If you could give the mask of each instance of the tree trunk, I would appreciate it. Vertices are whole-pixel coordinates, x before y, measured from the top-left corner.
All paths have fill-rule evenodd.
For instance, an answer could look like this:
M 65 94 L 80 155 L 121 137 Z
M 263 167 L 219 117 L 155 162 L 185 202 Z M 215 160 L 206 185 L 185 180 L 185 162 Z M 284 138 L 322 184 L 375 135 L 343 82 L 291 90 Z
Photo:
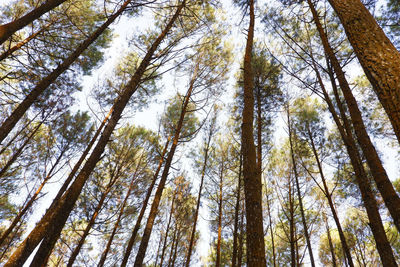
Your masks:
M 58 236 L 62 229 L 85 183 L 96 164 L 99 160 L 110 137 L 120 118 L 122 113 L 130 98 L 137 89 L 142 77 L 154 54 L 154 53 L 173 25 L 184 5 L 180 5 L 174 15 L 164 29 L 151 46 L 131 79 L 114 105 L 114 110 L 110 119 L 92 153 L 73 183 L 68 190 L 60 200 L 58 204 L 50 210 L 50 208 L 40 221 L 27 237 L 16 250 L 4 267 L 17 266 L 21 266 L 40 242 L 44 236 L 52 234 Z
M 336 99 L 343 123 L 342 124 L 327 92 L 315 65 L 314 64 L 314 69 L 316 72 L 318 80 L 326 102 L 339 131 L 348 152 L 355 174 L 356 182 L 360 189 L 361 195 L 370 223 L 369 225 L 374 236 L 379 254 L 384 265 L 385 266 L 398 266 L 395 262 L 392 250 L 387 238 L 377 204 L 376 200 L 372 191 L 369 179 L 362 164 L 361 157 L 358 150 L 347 118 L 337 93 L 336 94 Z M 332 85 L 335 91 L 336 84 L 333 80 Z
M 222 226 L 222 210 L 223 194 L 222 196 L 223 188 L 223 176 L 225 168 L 224 163 L 225 165 L 224 159 L 222 159 L 221 163 L 221 167 L 219 187 L 218 209 L 218 234 L 216 252 L 216 267 L 220 267 L 221 263 L 221 244 Z
M 332 260 L 332 266 L 335 267 L 337 266 L 336 262 L 336 258 L 334 249 L 330 232 L 330 230 L 327 218 L 325 213 L 323 213 L 323 218 L 326 228 L 328 241 L 331 254 Z
M 270 206 L 269 197 L 268 191 L 266 195 L 267 199 L 266 198 L 267 205 L 267 209 L 269 220 L 270 229 L 271 239 L 272 246 L 273 262 L 273 266 L 275 267 L 277 266 L 275 250 L 274 234 L 273 231 L 272 218 Z
M 315 267 L 314 257 L 313 255 L 310 238 L 308 231 L 308 228 L 304 212 L 303 202 L 299 183 L 299 177 L 297 169 L 297 166 L 294 153 L 293 142 L 292 138 L 293 134 L 291 126 L 290 115 L 289 107 L 288 105 L 287 110 L 288 128 L 289 134 L 289 138 L 290 150 L 291 158 L 293 166 L 293 170 L 294 174 L 297 194 L 298 197 L 301 216 L 302 222 L 304 229 L 304 233 L 306 240 L 307 245 L 310 259 L 311 266 Z
M 31 23 L 40 17 L 44 14 L 60 5 L 61 4 L 67 0 L 48 0 L 43 3 L 43 4 L 31 11 L 25 15 L 11 22 L 6 24 L 0 25 L 0 44 L 4 43 L 10 36 L 30 23 Z
M 245 192 L 246 212 L 247 263 L 249 267 L 266 266 L 265 255 L 265 250 L 263 226 L 261 183 L 261 174 L 258 172 L 256 158 L 256 154 L 253 134 L 254 104 L 254 81 L 252 69 L 252 54 L 254 30 L 255 19 L 254 10 L 254 0 L 249 0 L 250 16 L 250 20 L 245 51 L 244 62 L 244 100 L 242 128 L 243 167 L 244 185 Z
M 319 20 L 318 14 L 310 0 L 308 0 L 310 8 L 313 14 L 313 17 L 322 41 L 325 52 L 335 72 L 341 89 L 345 98 L 357 138 L 358 142 L 360 145 L 367 160 L 367 162 L 378 189 L 384 200 L 385 204 L 389 211 L 399 232 L 400 232 L 400 198 L 397 194 L 384 168 L 376 150 L 370 139 L 365 127 L 361 114 L 356 101 L 353 95 L 344 73 L 336 56 L 331 46 Z M 331 79 L 333 79 L 333 75 L 331 75 Z M 398 63 L 400 64 L 400 59 Z
M 295 244 L 296 242 L 295 237 L 295 233 L 294 212 L 294 196 L 292 192 L 292 187 L 291 174 L 289 174 L 288 184 L 289 208 L 289 239 L 291 255 L 291 267 L 296 267 L 296 251 Z
M 168 265 L 166 266 L 170 267 L 171 266 L 174 253 L 175 247 L 177 240 L 177 227 L 174 228 L 174 229 L 172 242 L 171 247 L 170 255 L 168 261 Z
M 393 126 L 396 137 L 400 143 L 400 54 L 393 45 L 367 9 L 360 0 L 328 0 L 339 17 L 346 32 L 346 34 L 365 73 L 372 85 Z
M 234 225 L 233 238 L 232 262 L 232 267 L 236 267 L 237 265 L 237 260 L 238 256 L 237 249 L 238 251 L 237 245 L 238 241 L 239 215 L 240 206 L 241 190 L 241 183 L 242 177 L 241 179 L 242 169 L 242 153 L 240 152 L 239 168 L 238 181 L 236 196 L 235 213 Z
M 200 207 L 202 191 L 204 182 L 205 172 L 207 168 L 208 155 L 211 141 L 213 133 L 212 126 L 211 126 L 207 141 L 206 146 L 204 150 L 205 155 L 204 156 L 204 160 L 202 169 L 201 174 L 201 178 L 198 195 L 197 199 L 196 208 L 193 220 L 193 226 L 190 238 L 188 251 L 186 261 L 184 266 L 189 267 L 195 236 L 198 217 Z
M 131 0 L 127 0 L 116 13 L 109 17 L 109 19 L 76 48 L 73 53 L 66 58 L 61 64 L 46 77 L 39 82 L 18 106 L 18 107 L 14 109 L 10 116 L 4 121 L 0 127 L 0 144 L 12 130 L 25 113 L 36 100 L 63 72 L 67 70 L 84 51 L 101 35 L 116 18 L 118 18 L 127 7 Z M 49 0 L 48 2 L 54 1 L 53 0 Z
M 237 255 L 238 261 L 238 266 L 241 267 L 242 265 L 243 251 L 244 243 L 243 238 L 244 240 L 244 217 L 245 209 L 243 206 L 241 209 L 240 231 L 238 243 L 239 247 L 238 248 L 238 257 Z
M 164 160 L 165 155 L 168 148 L 171 137 L 168 137 L 160 158 L 158 167 L 153 177 L 152 183 L 149 187 L 144 200 L 139 214 L 130 238 L 121 264 L 121 267 L 125 267 L 127 264 L 138 232 L 141 225 L 142 220 L 148 204 L 151 194 L 156 182 Z
M 172 200 L 170 212 L 168 221 L 165 235 L 164 240 L 162 252 L 161 256 L 160 267 L 162 266 L 164 260 L 164 256 L 166 251 L 167 245 L 168 235 L 171 224 L 174 211 L 174 203 L 176 195 L 176 192 L 174 192 Z

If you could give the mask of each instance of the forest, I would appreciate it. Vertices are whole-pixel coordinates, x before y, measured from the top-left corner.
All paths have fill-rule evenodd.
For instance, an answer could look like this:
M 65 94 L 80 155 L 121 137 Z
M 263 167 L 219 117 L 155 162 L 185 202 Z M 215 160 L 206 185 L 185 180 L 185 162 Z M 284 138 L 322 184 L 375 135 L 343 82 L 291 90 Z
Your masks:
M 400 71 L 400 2 L 395 0 L 31 0 L 1 0 L 0 5 L 0 267 L 33 266 L 135 266 L 219 266 L 279 267 L 283 266 L 390 267 L 400 265 Z

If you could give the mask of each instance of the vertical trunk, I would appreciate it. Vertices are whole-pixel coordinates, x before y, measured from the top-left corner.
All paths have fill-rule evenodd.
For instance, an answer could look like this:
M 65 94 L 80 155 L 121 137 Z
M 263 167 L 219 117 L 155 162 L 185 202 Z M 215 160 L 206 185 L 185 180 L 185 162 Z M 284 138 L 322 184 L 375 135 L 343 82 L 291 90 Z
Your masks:
M 101 35 L 116 18 L 118 18 L 127 7 L 131 0 L 127 0 L 116 13 L 109 17 L 109 19 L 76 48 L 73 53 L 66 58 L 61 64 L 46 77 L 41 80 L 32 90 L 18 106 L 18 107 L 14 109 L 10 116 L 4 121 L 0 127 L 0 144 L 12 130 L 25 113 L 36 100 L 46 89 L 50 85 L 65 71 L 69 68 L 82 53 Z M 51 0 L 47 2 L 51 2 Z
M 148 189 L 139 214 L 134 227 L 130 238 L 126 249 L 124 255 L 121 265 L 121 267 L 125 267 L 127 264 L 138 232 L 141 225 L 141 223 L 150 198 L 151 194 L 156 182 L 164 160 L 165 155 L 168 148 L 169 144 L 171 138 L 169 136 L 168 138 L 161 155 L 157 169 L 153 177 L 152 183 L 151 184 Z
M 177 257 L 178 246 L 180 238 L 180 230 L 179 228 L 176 241 L 174 247 L 174 252 L 173 257 L 171 262 L 171 266 L 173 267 L 175 266 L 175 262 Z
M 393 126 L 396 137 L 400 143 L 400 54 L 393 45 L 372 16 L 360 0 L 328 0 L 339 17 L 346 32 L 346 34 L 365 73 L 372 85 Z
M 168 234 L 170 229 L 171 224 L 174 211 L 174 204 L 176 193 L 175 191 L 172 200 L 170 212 L 168 221 L 165 235 L 164 240 L 162 252 L 161 257 L 160 266 L 162 266 L 164 259 L 164 257 L 167 247 Z
M 331 100 L 327 92 L 315 64 L 314 69 L 316 72 L 319 84 L 323 92 L 324 98 L 335 122 L 348 152 L 355 174 L 356 182 L 358 185 L 361 193 L 361 197 L 365 206 L 370 223 L 369 225 L 374 236 L 379 254 L 384 265 L 387 266 L 396 266 L 392 250 L 388 241 L 383 225 L 375 197 L 374 197 L 368 177 L 362 164 L 362 160 L 353 137 L 351 129 L 342 105 L 337 93 L 335 93 L 343 124 L 340 120 Z M 336 84 L 332 81 L 332 85 L 335 91 Z
M 272 247 L 273 261 L 273 266 L 276 267 L 277 265 L 276 261 L 275 246 L 274 237 L 272 221 L 271 209 L 270 208 L 269 196 L 268 191 L 266 195 L 267 199 L 267 210 L 269 219 L 270 231 Z
M 336 56 L 331 46 L 319 20 L 317 12 L 310 0 L 308 0 L 310 8 L 313 14 L 313 17 L 322 41 L 325 52 L 336 74 L 339 84 L 348 107 L 351 118 L 358 141 L 367 160 L 367 162 L 378 189 L 381 194 L 386 206 L 390 213 L 399 232 L 400 232 L 400 198 L 397 194 L 384 168 L 376 150 L 370 139 L 365 127 L 361 114 L 356 101 L 353 95 L 344 73 Z M 331 75 L 331 80 L 333 79 L 333 75 Z
M 40 221 L 23 242 L 19 246 L 4 267 L 17 266 L 21 266 L 44 237 L 46 235 L 59 235 L 86 181 L 98 162 L 110 137 L 120 118 L 122 113 L 130 98 L 137 89 L 142 77 L 154 54 L 154 53 L 173 25 L 184 5 L 180 5 L 174 15 L 164 29 L 151 46 L 131 79 L 114 105 L 114 110 L 112 115 L 92 153 L 76 178 L 68 190 L 63 196 L 55 207 L 49 209 Z
M 323 218 L 326 228 L 328 241 L 331 254 L 332 260 L 332 266 L 335 267 L 337 266 L 336 262 L 336 258 L 333 245 L 331 236 L 330 231 L 329 224 L 325 213 L 323 213 Z
M 303 202 L 299 183 L 299 177 L 296 164 L 293 145 L 293 134 L 291 126 L 290 115 L 289 107 L 287 107 L 287 116 L 288 122 L 289 138 L 290 150 L 291 158 L 293 166 L 293 170 L 294 174 L 297 194 L 298 197 L 301 216 L 302 222 L 304 229 L 304 233 L 306 240 L 307 245 L 310 259 L 311 266 L 315 267 L 314 257 L 313 255 L 310 238 L 308 231 L 308 228 L 304 212 Z
M 130 195 L 133 188 L 134 182 L 136 179 L 138 171 L 140 167 L 141 161 L 143 157 L 143 153 L 142 153 L 138 162 L 134 173 L 132 176 L 132 178 L 128 188 L 128 190 L 121 206 L 119 214 L 116 221 L 112 232 L 110 236 L 105 249 L 103 252 L 99 262 L 97 266 L 99 267 L 103 267 L 109 251 L 110 251 L 111 245 L 113 241 L 113 239 L 119 226 L 121 220 L 124 213 L 124 210 Z
M 196 208 L 193 221 L 193 226 L 190 238 L 188 251 L 185 266 L 189 267 L 190 263 L 191 256 L 193 248 L 194 241 L 196 230 L 197 223 L 201 200 L 202 190 L 204 181 L 205 173 L 207 167 L 208 155 L 211 141 L 213 132 L 212 128 L 211 127 L 209 134 L 206 146 L 204 150 L 205 155 L 204 156 L 204 160 L 202 169 L 201 174 L 201 178 L 198 195 L 197 199 Z
M 295 238 L 295 234 L 294 215 L 294 207 L 292 191 L 292 183 L 290 175 L 288 181 L 289 181 L 288 185 L 289 207 L 289 239 L 291 255 L 291 267 L 296 267 L 296 257 L 295 242 L 296 244 Z
M 10 36 L 30 23 L 31 23 L 40 17 L 44 14 L 60 5 L 61 4 L 67 0 L 48 0 L 43 3 L 43 4 L 31 11 L 25 15 L 11 22 L 6 24 L 0 25 L 0 44 L 4 43 Z
M 216 267 L 220 267 L 221 263 L 221 244 L 222 224 L 222 204 L 223 198 L 222 194 L 223 188 L 223 184 L 224 164 L 224 159 L 222 159 L 221 164 L 221 168 L 219 186 L 219 191 L 218 210 L 218 234 L 216 252 Z
M 170 267 L 171 266 L 174 252 L 175 246 L 177 239 L 177 227 L 175 227 L 174 230 L 172 242 L 171 247 L 170 255 L 168 261 L 168 265 L 166 266 Z
M 235 214 L 234 224 L 233 239 L 232 261 L 232 263 L 231 267 L 236 267 L 237 263 L 238 254 L 237 252 L 238 248 L 237 249 L 238 237 L 239 212 L 240 208 L 241 188 L 241 184 L 242 164 L 242 154 L 241 152 L 239 156 L 240 158 L 239 163 L 239 167 L 238 182 L 236 195 Z M 241 263 L 239 262 L 238 262 L 239 265 Z
M 156 260 L 154 266 L 156 267 L 158 263 L 158 258 L 162 243 L 162 240 L 163 236 L 161 232 L 160 233 L 160 237 L 157 250 L 156 256 Z
M 241 208 L 241 212 L 240 227 L 240 231 L 238 243 L 238 257 L 237 255 L 238 261 L 238 266 L 241 267 L 242 265 L 243 252 L 244 242 L 243 240 L 244 236 L 244 212 L 245 214 L 244 208 Z
M 145 256 L 148 244 L 152 230 L 155 218 L 157 214 L 159 204 L 165 185 L 169 172 L 170 167 L 177 147 L 185 116 L 192 92 L 194 88 L 194 82 L 197 77 L 197 73 L 199 66 L 197 62 L 190 84 L 189 88 L 185 97 L 180 116 L 176 129 L 174 134 L 173 143 L 168 154 L 162 175 L 157 189 L 155 194 L 149 215 L 144 231 L 137 255 L 135 260 L 134 267 L 141 267 Z M 183 8 L 185 1 L 183 1 L 179 8 Z
M 244 100 L 242 128 L 243 167 L 244 184 L 246 205 L 247 261 L 249 267 L 266 266 L 265 255 L 265 250 L 263 226 L 262 206 L 261 181 L 260 174 L 257 169 L 256 154 L 253 134 L 254 102 L 254 82 L 252 68 L 252 54 L 254 30 L 255 19 L 254 10 L 254 0 L 249 0 L 250 20 L 245 51 L 244 62 Z

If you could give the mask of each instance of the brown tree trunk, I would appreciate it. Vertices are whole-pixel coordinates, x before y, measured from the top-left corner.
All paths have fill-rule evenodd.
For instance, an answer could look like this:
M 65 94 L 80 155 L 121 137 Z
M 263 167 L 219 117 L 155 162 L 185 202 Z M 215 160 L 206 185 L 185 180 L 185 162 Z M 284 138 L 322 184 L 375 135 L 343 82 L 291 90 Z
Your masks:
M 400 198 L 397 194 L 385 170 L 373 144 L 372 143 L 367 132 L 359 109 L 356 100 L 353 95 L 344 73 L 336 56 L 331 46 L 319 20 L 318 14 L 310 0 L 308 0 L 310 8 L 313 14 L 313 17 L 322 41 L 325 52 L 332 66 L 335 72 L 341 89 L 346 102 L 358 141 L 366 158 L 377 187 L 383 198 L 386 206 L 390 213 L 399 232 L 400 232 Z M 330 80 L 334 79 L 332 74 Z M 400 64 L 400 59 L 398 63 Z
M 253 135 L 254 103 L 254 75 L 252 69 L 252 54 L 254 30 L 255 19 L 254 10 L 254 0 L 249 0 L 250 20 L 245 51 L 244 62 L 244 100 L 242 128 L 243 169 L 245 195 L 246 209 L 246 223 L 247 253 L 247 262 L 249 267 L 266 266 L 265 255 L 265 250 L 263 226 L 261 183 L 261 174 L 257 171 L 256 152 Z
M 208 155 L 211 141 L 213 133 L 213 126 L 211 126 L 206 145 L 204 152 L 205 153 L 204 158 L 201 174 L 201 178 L 200 183 L 195 212 L 193 220 L 193 226 L 190 238 L 186 261 L 185 264 L 186 267 L 189 267 L 190 263 L 191 256 L 196 232 L 196 229 L 199 211 L 200 208 L 201 198 L 203 186 L 205 174 L 207 167 Z
M 174 255 L 175 247 L 177 240 L 177 227 L 175 226 L 173 234 L 173 237 L 171 247 L 170 255 L 168 261 L 168 265 L 166 266 L 170 267 L 172 263 L 173 255 Z
M 149 187 L 144 200 L 139 214 L 134 227 L 130 238 L 126 249 L 124 255 L 121 265 L 121 267 L 125 267 L 127 264 L 138 232 L 141 225 L 141 223 L 150 198 L 151 194 L 156 182 L 164 160 L 165 155 L 168 148 L 171 137 L 168 137 L 160 158 L 158 167 L 153 177 L 152 183 Z
M 164 260 L 164 256 L 166 251 L 167 245 L 168 235 L 170 228 L 174 211 L 174 203 L 176 195 L 176 193 L 175 191 L 172 200 L 170 212 L 165 235 L 164 239 L 162 252 L 161 257 L 160 266 L 162 266 Z
M 125 207 L 130 196 L 133 188 L 134 182 L 136 179 L 139 168 L 143 157 L 143 152 L 141 155 L 138 163 L 129 185 L 128 190 L 121 206 L 119 214 L 116 221 L 112 232 L 110 236 L 105 249 L 103 252 L 99 262 L 97 266 L 99 267 L 103 267 L 107 257 L 108 253 L 111 248 L 111 245 L 113 241 L 113 239 L 116 233 L 123 215 Z
M 76 48 L 73 53 L 66 58 L 61 64 L 46 77 L 38 83 L 18 106 L 18 107 L 14 109 L 10 116 L 4 121 L 0 127 L 0 144 L 12 130 L 25 113 L 36 100 L 46 89 L 50 85 L 65 71 L 69 68 L 82 53 L 105 31 L 111 23 L 115 21 L 116 17 L 117 19 L 127 7 L 131 0 L 127 0 L 116 13 L 109 17 L 109 19 Z M 54 0 L 50 0 L 50 2 Z
M 328 0 L 339 17 L 346 32 L 346 34 L 365 73 L 372 85 L 393 126 L 396 137 L 400 143 L 400 54 L 393 45 L 367 9 L 360 0 Z
M 326 228 L 328 241 L 331 254 L 332 260 L 332 266 L 335 267 L 337 266 L 336 262 L 336 258 L 334 249 L 330 232 L 330 230 L 327 218 L 325 213 L 323 213 L 323 218 Z
M 219 186 L 218 208 L 218 233 L 216 251 L 216 267 L 220 267 L 221 263 L 221 244 L 222 226 L 222 210 L 223 194 L 222 196 L 223 188 L 223 177 L 225 169 L 224 163 L 225 165 L 224 159 L 222 159 L 221 164 L 221 168 Z
M 370 223 L 369 225 L 374 236 L 379 254 L 384 265 L 385 266 L 397 266 L 394 259 L 393 252 L 387 238 L 377 204 L 376 200 L 373 194 L 369 180 L 362 163 L 361 157 L 358 150 L 348 121 L 342 105 L 337 93 L 335 93 L 336 99 L 343 123 L 340 120 L 331 100 L 319 75 L 318 74 L 316 66 L 314 66 L 321 89 L 323 91 L 324 99 L 328 105 L 328 108 L 336 124 L 348 152 L 355 174 L 356 182 L 360 189 L 361 195 Z M 336 85 L 334 81 L 333 81 L 332 85 L 335 91 Z
M 292 132 L 290 116 L 289 105 L 287 108 L 288 129 L 289 135 L 290 153 L 293 166 L 293 170 L 294 174 L 297 194 L 299 203 L 300 211 L 302 222 L 304 229 L 304 233 L 306 240 L 308 250 L 310 259 L 311 266 L 315 267 L 314 257 L 313 255 L 310 238 L 308 231 L 308 228 L 304 212 L 303 202 L 299 183 L 299 177 L 297 169 L 297 166 L 294 153 L 293 142 L 293 132 Z
M 237 256 L 238 244 L 238 238 L 239 218 L 240 203 L 241 195 L 241 184 L 242 176 L 241 178 L 242 172 L 242 153 L 240 152 L 239 168 L 238 181 L 237 189 L 236 194 L 235 215 L 234 223 L 233 238 L 232 260 L 232 267 L 236 267 L 237 266 L 237 262 L 238 254 Z
M 6 24 L 0 25 L 0 44 L 4 43 L 10 36 L 30 23 L 31 23 L 40 17 L 44 14 L 60 5 L 61 4 L 67 0 L 48 0 L 43 3 L 43 4 L 31 11 L 25 15 L 11 22 Z
M 273 262 L 273 266 L 276 267 L 277 265 L 275 250 L 275 246 L 274 237 L 272 221 L 272 217 L 270 205 L 269 196 L 268 191 L 266 195 L 267 199 L 266 198 L 267 205 L 267 209 L 269 221 L 270 228 L 271 242 L 272 246 Z
M 242 265 L 243 252 L 244 242 L 244 219 L 245 209 L 243 206 L 241 209 L 240 230 L 240 231 L 238 243 L 238 257 L 237 255 L 238 261 L 238 266 L 241 267 Z
M 122 113 L 130 98 L 137 89 L 142 77 L 154 54 L 154 53 L 173 25 L 184 5 L 180 5 L 177 10 L 164 29 L 151 46 L 131 79 L 114 105 L 114 110 L 110 119 L 92 153 L 73 183 L 68 190 L 63 196 L 55 207 L 49 209 L 40 221 L 23 242 L 21 243 L 4 267 L 17 266 L 21 266 L 40 242 L 44 236 L 52 234 L 59 235 L 85 183 L 96 164 L 99 160 L 110 137 L 120 118 Z
M 329 189 L 327 185 L 325 177 L 319 157 L 317 152 L 312 134 L 309 128 L 307 128 L 309 140 L 310 140 L 312 151 L 315 158 L 323 185 L 323 192 L 326 197 L 336 225 L 339 235 L 344 255 L 346 256 L 349 266 L 354 267 L 353 261 L 352 260 L 351 253 L 349 248 L 343 231 L 332 199 L 332 195 L 329 191 Z
M 288 184 L 289 210 L 289 239 L 291 255 L 291 267 L 296 267 L 296 246 L 295 233 L 294 212 L 294 196 L 292 192 L 292 185 L 291 174 L 289 174 Z

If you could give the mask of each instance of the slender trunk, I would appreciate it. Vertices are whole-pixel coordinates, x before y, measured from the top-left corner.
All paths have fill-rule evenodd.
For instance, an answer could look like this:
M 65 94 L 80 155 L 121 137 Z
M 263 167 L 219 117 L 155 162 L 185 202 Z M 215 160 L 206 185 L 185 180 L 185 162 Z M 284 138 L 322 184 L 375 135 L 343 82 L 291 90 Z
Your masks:
M 0 25 L 0 44 L 4 43 L 10 36 L 30 23 L 31 23 L 40 17 L 44 14 L 60 5 L 61 4 L 67 0 L 48 0 L 43 3 L 43 4 L 31 11 L 25 15 L 11 22 L 6 24 Z
M 174 228 L 174 229 L 172 242 L 171 247 L 170 255 L 168 261 L 168 265 L 166 266 L 170 267 L 172 262 L 175 246 L 177 238 L 177 227 Z
M 341 20 L 347 36 L 364 71 L 387 114 L 391 122 L 398 140 L 400 143 L 400 54 L 393 45 L 367 9 L 360 0 L 328 0 Z
M 173 267 L 175 266 L 175 262 L 177 257 L 178 243 L 179 245 L 180 235 L 180 230 L 179 228 L 176 240 L 174 247 L 175 247 L 174 250 L 173 258 L 172 259 L 171 266 Z
M 335 222 L 339 235 L 344 255 L 346 256 L 349 266 L 354 267 L 350 250 L 349 248 L 343 231 L 332 199 L 332 195 L 329 191 L 329 189 L 327 185 L 321 162 L 318 155 L 310 128 L 307 128 L 307 131 L 311 146 L 313 154 L 315 158 L 323 185 L 324 190 L 323 191 L 328 201 L 328 204 L 332 213 Z
M 146 225 L 134 264 L 135 267 L 141 267 L 145 256 L 148 244 L 152 230 L 155 218 L 157 214 L 159 204 L 165 185 L 169 172 L 170 167 L 177 147 L 185 116 L 190 99 L 194 86 L 195 79 L 197 78 L 197 73 L 199 66 L 197 62 L 190 85 L 184 100 L 179 120 L 174 134 L 173 143 L 168 154 L 162 175 L 157 189 L 155 194 L 149 215 Z M 185 4 L 184 0 L 178 9 L 182 9 Z
M 296 267 L 296 255 L 295 242 L 296 244 L 295 238 L 295 234 L 294 215 L 294 203 L 292 191 L 292 183 L 290 175 L 289 178 L 288 188 L 289 204 L 289 239 L 291 255 L 291 267 Z
M 23 208 L 19 211 L 17 215 L 13 220 L 10 226 L 4 231 L 0 237 L 0 246 L 8 236 L 14 229 L 21 219 L 31 207 L 36 200 L 46 183 L 51 179 L 52 175 L 52 173 L 64 154 L 65 150 L 60 153 L 60 154 L 56 161 L 45 178 L 35 192 L 26 203 Z
M 168 221 L 165 235 L 164 239 L 163 248 L 161 256 L 160 267 L 162 266 L 164 259 L 164 257 L 167 247 L 168 234 L 170 229 L 171 224 L 174 211 L 174 203 L 176 195 L 176 193 L 175 191 L 172 200 L 170 212 Z
M 369 225 L 374 236 L 376 243 L 382 262 L 386 266 L 396 266 L 392 250 L 388 241 L 379 212 L 378 206 L 370 185 L 369 179 L 362 164 L 361 157 L 358 150 L 348 121 L 342 105 L 337 93 L 335 93 L 336 99 L 343 123 L 341 122 L 319 74 L 315 65 L 314 66 L 317 75 L 318 81 L 323 92 L 324 99 L 328 105 L 329 112 L 330 111 L 348 152 L 355 174 L 356 182 L 358 184 L 363 202 L 367 212 L 370 223 Z M 337 92 L 335 83 L 333 80 L 332 85 L 335 91 Z
M 243 238 L 244 240 L 244 217 L 245 209 L 243 206 L 241 209 L 240 231 L 238 243 L 239 247 L 238 248 L 238 257 L 237 255 L 238 261 L 238 266 L 241 267 L 242 265 L 242 263 L 244 243 Z
M 132 178 L 128 188 L 128 190 L 121 206 L 121 208 L 112 232 L 110 236 L 105 249 L 103 252 L 99 262 L 97 266 L 99 267 L 103 267 L 107 257 L 109 250 L 110 252 L 112 242 L 114 237 L 116 233 L 123 215 L 125 207 L 130 196 L 133 188 L 134 182 L 136 179 L 139 168 L 143 157 L 143 153 L 142 153 L 138 162 L 134 173 L 132 176 Z
M 242 177 L 241 179 L 242 171 L 242 154 L 241 152 L 239 156 L 240 158 L 239 163 L 239 167 L 238 182 L 236 195 L 235 214 L 234 227 L 233 236 L 233 240 L 232 261 L 232 267 L 236 267 L 237 265 L 237 259 L 238 255 L 237 250 L 238 237 L 239 219 L 240 201 L 241 195 L 241 183 Z
M 208 155 L 213 132 L 211 125 L 211 127 L 205 149 L 204 150 L 204 159 L 201 174 L 201 178 L 198 195 L 197 199 L 196 208 L 193 220 L 193 226 L 190 238 L 188 251 L 186 261 L 184 266 L 189 267 L 190 263 L 191 256 L 196 232 L 196 229 L 199 211 L 200 208 L 201 198 L 203 186 L 205 174 L 207 167 Z
M 323 213 L 323 218 L 326 228 L 328 241 L 331 254 L 332 259 L 332 263 L 333 267 L 335 267 L 337 266 L 335 253 L 334 249 L 330 232 L 329 224 L 325 213 Z
M 157 169 L 153 177 L 152 183 L 151 184 L 148 189 L 139 214 L 134 227 L 130 238 L 126 249 L 124 255 L 121 265 L 121 267 L 125 267 L 127 264 L 138 232 L 141 225 L 141 223 L 150 198 L 151 194 L 156 182 L 164 160 L 165 155 L 168 148 L 169 144 L 171 138 L 169 136 L 162 152 Z
M 90 231 L 95 223 L 97 217 L 109 192 L 110 192 L 112 188 L 113 187 L 109 185 L 106 190 L 102 193 L 101 197 L 92 215 L 90 220 L 87 225 L 79 241 L 68 260 L 67 267 L 72 267 L 72 266 L 76 259 L 85 241 L 87 236 L 88 236 Z
M 223 190 L 223 184 L 224 164 L 224 159 L 222 159 L 221 166 L 220 178 L 219 187 L 219 191 L 218 210 L 218 234 L 216 252 L 216 267 L 220 267 L 221 263 L 221 244 L 222 224 L 222 204 L 223 198 L 222 194 Z
M 3 167 L 0 171 L 0 178 L 4 176 L 6 172 L 17 159 L 20 155 L 24 149 L 32 139 L 43 123 L 43 121 L 41 121 L 34 129 L 29 135 L 23 143 L 12 156 Z M 2 243 L 0 240 L 0 244 Z
M 252 68 L 252 54 L 254 30 L 255 19 L 254 10 L 254 0 L 249 0 L 250 16 L 250 20 L 245 51 L 244 62 L 244 100 L 242 128 L 243 167 L 244 182 L 246 209 L 247 262 L 249 267 L 266 266 L 265 255 L 265 250 L 263 226 L 261 183 L 261 174 L 258 172 L 256 158 L 256 154 L 253 134 L 254 104 L 254 82 Z
M 293 134 L 291 126 L 290 115 L 289 107 L 287 107 L 287 117 L 288 121 L 289 137 L 290 150 L 291 158 L 293 166 L 293 170 L 294 174 L 297 194 L 299 202 L 300 211 L 302 222 L 304 229 L 304 233 L 308 249 L 310 260 L 311 266 L 315 267 L 314 257 L 313 255 L 310 238 L 307 224 L 304 212 L 303 202 L 299 183 L 299 175 L 297 170 L 297 166 L 294 153 L 293 142 Z
M 114 105 L 114 110 L 110 119 L 101 136 L 92 153 L 76 178 L 66 193 L 61 198 L 57 205 L 47 212 L 36 226 L 16 250 L 4 267 L 15 266 L 21 266 L 40 242 L 44 236 L 50 234 L 58 236 L 62 229 L 85 183 L 96 164 L 99 160 L 110 137 L 120 118 L 122 113 L 130 98 L 137 89 L 142 77 L 154 54 L 154 53 L 173 25 L 183 7 L 181 5 L 162 32 L 157 38 L 149 49 L 133 76 Z
M 47 24 L 39 30 L 35 32 L 26 38 L 22 41 L 19 42 L 0 55 L 0 61 L 4 60 L 6 58 L 16 51 L 22 47 L 37 36 L 38 35 L 48 28 L 48 27 L 53 23 L 51 22 Z
M 156 267 L 158 263 L 159 254 L 162 243 L 162 241 L 163 237 L 161 231 L 160 233 L 160 237 L 157 250 L 156 256 L 156 260 L 154 266 Z
M 109 19 L 76 48 L 74 52 L 70 55 L 54 70 L 46 77 L 38 83 L 18 106 L 18 107 L 14 109 L 11 115 L 4 121 L 0 127 L 0 144 L 4 139 L 12 130 L 25 113 L 36 100 L 63 72 L 67 70 L 84 51 L 101 35 L 116 18 L 118 18 L 127 7 L 131 0 L 127 0 L 116 13 L 109 17 Z M 53 0 L 49 0 L 48 2 L 54 1 Z
M 310 0 L 308 0 L 314 19 L 316 25 L 322 41 L 325 52 L 336 74 L 341 89 L 349 110 L 358 142 L 360 145 L 366 158 L 377 187 L 394 221 L 394 224 L 400 233 L 400 198 L 397 194 L 384 168 L 377 152 L 365 128 L 361 113 L 358 107 L 356 100 L 353 95 L 344 73 L 336 56 L 331 46 L 319 20 L 317 12 Z M 398 103 L 400 104 L 400 93 L 399 95 Z M 400 111 L 400 107 L 396 108 Z M 398 114 L 400 117 L 400 112 Z
M 273 260 L 273 266 L 276 267 L 277 265 L 276 261 L 275 246 L 274 237 L 272 221 L 271 209 L 270 208 L 269 196 L 268 191 L 266 195 L 267 199 L 266 198 L 267 205 L 267 209 L 269 220 L 270 229 L 271 239 L 272 248 Z

